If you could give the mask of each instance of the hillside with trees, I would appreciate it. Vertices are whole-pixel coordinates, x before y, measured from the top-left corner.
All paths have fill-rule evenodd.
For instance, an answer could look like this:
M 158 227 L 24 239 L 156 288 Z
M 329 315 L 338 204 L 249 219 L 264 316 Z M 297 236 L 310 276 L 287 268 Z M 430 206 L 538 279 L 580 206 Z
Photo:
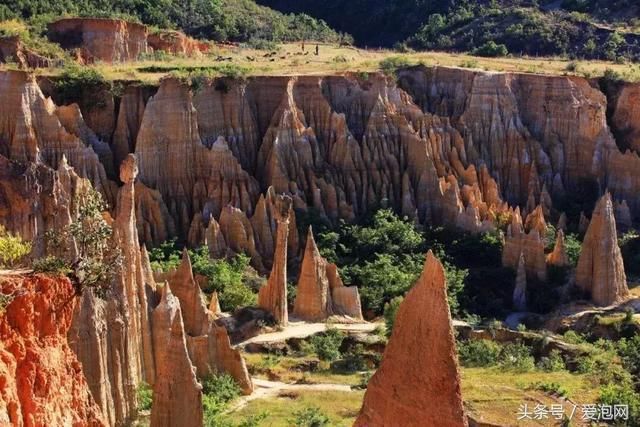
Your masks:
M 635 60 L 640 56 L 640 35 L 634 32 L 638 25 L 638 4 L 633 0 L 610 1 L 588 0 L 541 1 L 533 0 L 485 0 L 481 1 L 455 0 L 426 1 L 422 0 L 394 1 L 362 0 L 350 2 L 346 5 L 336 0 L 315 1 L 259 0 L 260 3 L 284 12 L 306 13 L 326 21 L 337 30 L 348 32 L 353 35 L 357 44 L 363 46 L 394 47 L 404 49 L 431 49 L 470 52 L 485 56 L 502 56 L 509 53 L 536 56 L 560 55 L 573 57 L 616 60 L 625 58 Z

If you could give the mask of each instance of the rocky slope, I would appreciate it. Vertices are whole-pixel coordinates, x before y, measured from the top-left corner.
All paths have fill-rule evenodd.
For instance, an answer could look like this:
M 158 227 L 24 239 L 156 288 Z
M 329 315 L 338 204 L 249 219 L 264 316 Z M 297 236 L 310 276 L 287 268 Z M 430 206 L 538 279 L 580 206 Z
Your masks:
M 369 382 L 361 411 L 354 426 L 378 426 L 399 425 L 408 426 L 435 425 L 449 427 L 468 426 L 463 407 L 452 322 L 447 301 L 444 270 L 441 264 L 430 251 L 427 256 L 422 274 L 399 307 L 392 334 L 386 347 L 380 367 Z
M 95 402 L 83 374 L 81 365 L 65 339 L 71 324 L 74 306 L 74 288 L 68 279 L 39 276 L 0 276 L 0 293 L 10 300 L 0 315 L 0 424 L 17 426 L 68 425 L 102 426 L 107 425 L 98 406 Z

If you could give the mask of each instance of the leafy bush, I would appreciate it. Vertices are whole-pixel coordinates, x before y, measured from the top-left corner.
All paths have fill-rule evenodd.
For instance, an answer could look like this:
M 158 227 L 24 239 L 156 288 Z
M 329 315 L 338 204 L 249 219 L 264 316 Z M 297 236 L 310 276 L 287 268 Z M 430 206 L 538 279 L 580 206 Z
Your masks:
M 629 411 L 629 419 L 626 425 L 632 427 L 636 427 L 640 426 L 640 394 L 638 394 L 630 383 L 625 383 L 619 384 L 611 383 L 601 387 L 599 394 L 599 402 L 605 405 L 628 405 Z
M 507 47 L 503 44 L 498 44 L 491 39 L 484 44 L 473 50 L 473 54 L 478 56 L 489 57 L 503 57 L 508 55 L 508 51 Z
M 639 378 L 640 378 L 640 335 L 636 335 L 632 338 L 624 338 L 619 341 L 617 347 L 617 351 L 621 358 L 624 366 L 631 374 Z
M 394 298 L 389 302 L 385 304 L 384 309 L 384 316 L 387 336 L 389 337 L 391 336 L 393 327 L 398 310 L 404 298 L 399 296 Z
M 554 372 L 566 370 L 566 366 L 563 358 L 558 350 L 552 350 L 548 357 L 542 357 L 538 363 L 536 368 L 543 370 L 547 372 Z
M 137 400 L 139 409 L 145 411 L 151 410 L 153 399 L 153 391 L 151 387 L 147 383 L 141 382 L 138 387 L 137 392 Z
M 113 229 L 106 221 L 102 213 L 108 209 L 100 193 L 93 189 L 88 189 L 80 198 L 78 211 L 70 225 L 59 231 L 46 232 L 45 239 L 49 255 L 37 265 L 38 269 L 48 268 L 62 272 L 67 265 L 71 270 L 69 275 L 77 290 L 80 294 L 84 288 L 93 288 L 99 297 L 104 297 L 111 284 L 111 280 L 115 272 L 119 271 L 122 265 L 122 255 L 119 247 L 112 242 Z M 76 243 L 77 251 L 71 252 L 69 248 L 72 241 Z M 54 259 L 59 256 L 59 260 Z
M 337 329 L 328 328 L 325 333 L 313 336 L 310 340 L 310 342 L 315 352 L 321 360 L 330 361 L 336 361 L 341 355 L 340 348 L 345 337 L 345 334 Z
M 495 366 L 498 362 L 501 350 L 501 346 L 493 341 L 487 340 L 469 340 L 467 341 L 459 342 L 457 346 L 458 352 L 458 356 L 462 365 L 466 367 L 484 367 Z
M 8 232 L 4 226 L 0 225 L 0 267 L 7 267 L 11 268 L 16 266 L 18 262 L 27 256 L 31 251 L 32 246 L 30 242 L 23 241 L 21 237 Z
M 386 75 L 391 76 L 395 76 L 398 70 L 409 67 L 410 63 L 408 59 L 404 57 L 400 56 L 394 56 L 383 59 L 380 63 L 379 67 Z
M 32 263 L 32 267 L 35 273 L 46 273 L 65 276 L 72 271 L 71 267 L 62 259 L 55 256 L 50 255 L 43 258 L 38 259 Z
M 225 421 L 222 417 L 223 412 L 227 408 L 229 403 L 240 396 L 242 390 L 231 376 L 227 374 L 221 374 L 219 375 L 212 375 L 202 381 L 203 402 L 204 416 L 204 424 L 208 427 L 218 427 L 225 425 Z
M 535 360 L 531 354 L 530 348 L 523 344 L 517 343 L 511 343 L 502 347 L 499 357 L 499 363 L 501 367 L 507 370 L 511 370 L 519 373 L 532 371 L 535 367 Z
M 86 66 L 81 66 L 74 63 L 69 63 L 53 81 L 56 92 L 56 102 L 62 104 L 67 104 L 80 101 L 87 102 L 93 102 L 94 97 L 90 96 L 83 96 L 86 94 L 92 95 L 105 88 L 110 89 L 112 84 L 95 68 Z M 91 108 L 97 106 L 92 104 L 82 106 Z
M 290 424 L 297 427 L 322 427 L 330 425 L 330 420 L 328 416 L 322 412 L 319 408 L 315 407 L 307 407 L 307 408 L 297 411 L 293 413 L 294 418 L 289 421 Z
M 367 361 L 365 357 L 365 351 L 363 345 L 358 344 L 343 354 L 341 360 L 337 363 L 332 365 L 332 369 L 335 367 L 337 371 L 342 372 L 354 372 L 363 371 L 367 369 L 368 365 Z

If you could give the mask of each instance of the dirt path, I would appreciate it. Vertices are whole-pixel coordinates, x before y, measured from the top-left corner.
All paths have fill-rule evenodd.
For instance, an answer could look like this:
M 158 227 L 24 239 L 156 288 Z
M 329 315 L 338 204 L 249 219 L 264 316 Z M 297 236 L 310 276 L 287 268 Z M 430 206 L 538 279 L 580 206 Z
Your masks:
M 305 338 L 324 331 L 328 328 L 335 328 L 347 332 L 372 332 L 378 325 L 374 323 L 335 324 L 317 323 L 310 323 L 290 321 L 288 326 L 281 331 L 259 335 L 237 344 L 241 347 L 250 343 L 259 343 L 280 342 L 292 338 Z
M 277 397 L 281 392 L 297 392 L 320 391 L 329 391 L 352 392 L 351 385 L 339 384 L 288 384 L 280 382 L 264 380 L 265 379 L 252 378 L 254 385 L 254 391 L 251 395 L 242 397 L 235 401 L 233 405 L 225 412 L 228 413 L 235 412 L 245 407 L 250 402 L 254 400 Z

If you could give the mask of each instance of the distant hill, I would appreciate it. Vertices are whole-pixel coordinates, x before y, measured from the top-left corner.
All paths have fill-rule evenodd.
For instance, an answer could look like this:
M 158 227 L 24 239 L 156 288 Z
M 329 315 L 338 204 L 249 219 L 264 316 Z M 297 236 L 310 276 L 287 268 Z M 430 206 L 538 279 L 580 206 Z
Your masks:
M 123 18 L 162 28 L 172 28 L 179 29 L 192 36 L 211 40 L 243 42 L 253 40 L 286 41 L 308 39 L 327 41 L 337 41 L 341 39 L 341 35 L 331 29 L 326 23 L 303 14 L 284 14 L 256 4 L 253 0 L 16 0 L 3 0 L 0 4 L 0 21 L 17 18 L 26 20 L 34 29 L 44 31 L 44 23 L 64 15 Z
M 474 52 L 478 54 L 498 56 L 507 53 L 535 55 L 566 55 L 587 58 L 619 59 L 623 57 L 635 60 L 640 59 L 640 36 L 634 33 L 634 28 L 640 28 L 640 1 L 636 0 L 437 0 L 353 0 L 346 2 L 339 0 L 257 0 L 263 4 L 286 13 L 306 13 L 323 20 L 338 30 L 352 34 L 359 46 L 405 47 L 419 49 L 435 49 Z

